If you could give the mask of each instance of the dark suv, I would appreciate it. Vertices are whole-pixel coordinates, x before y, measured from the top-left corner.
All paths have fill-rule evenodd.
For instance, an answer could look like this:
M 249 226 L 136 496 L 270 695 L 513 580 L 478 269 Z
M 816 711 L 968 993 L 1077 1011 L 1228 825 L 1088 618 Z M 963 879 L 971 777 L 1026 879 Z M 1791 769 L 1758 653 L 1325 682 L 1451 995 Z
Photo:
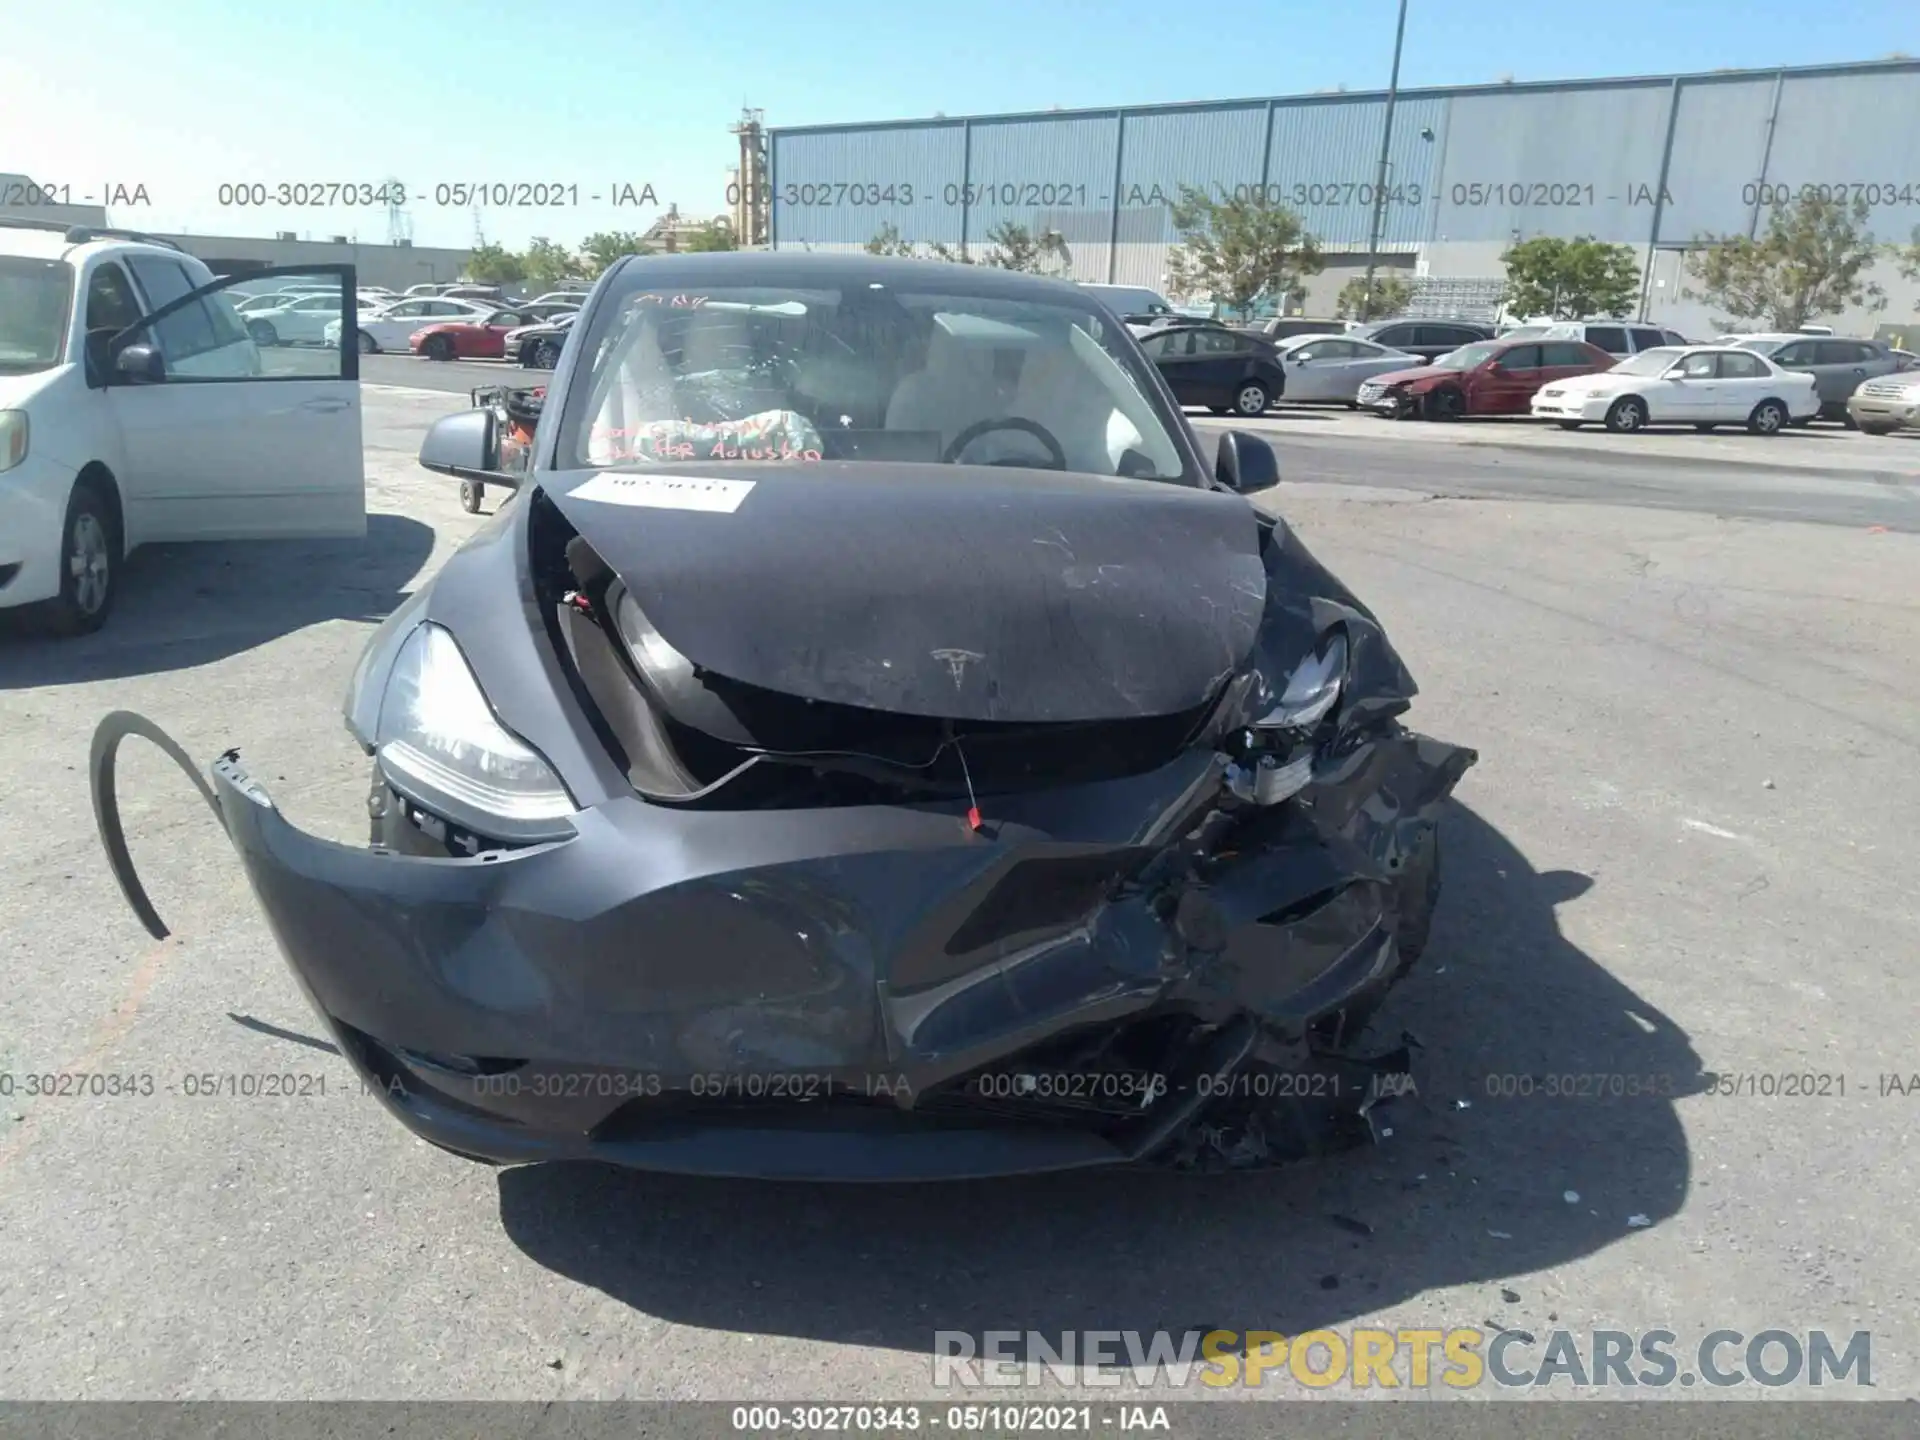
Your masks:
M 1445 320 L 1416 320 L 1408 319 L 1372 323 L 1356 327 L 1351 333 L 1386 347 L 1418 355 L 1429 362 L 1466 344 L 1493 338 L 1494 327 L 1476 322 Z

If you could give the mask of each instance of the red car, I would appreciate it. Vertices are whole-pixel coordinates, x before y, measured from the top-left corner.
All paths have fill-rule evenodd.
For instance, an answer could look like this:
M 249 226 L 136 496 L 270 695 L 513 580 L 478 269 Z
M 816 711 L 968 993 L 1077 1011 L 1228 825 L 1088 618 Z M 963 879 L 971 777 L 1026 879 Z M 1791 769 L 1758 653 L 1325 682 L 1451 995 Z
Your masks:
M 1469 343 L 1429 364 L 1374 376 L 1359 388 L 1356 404 L 1391 418 L 1449 420 L 1470 416 L 1530 414 L 1532 395 L 1547 383 L 1612 369 L 1618 359 L 1593 345 L 1575 340 L 1488 341 Z
M 505 352 L 505 336 L 509 330 L 536 322 L 518 311 L 502 310 L 480 320 L 437 322 L 414 332 L 408 340 L 412 352 L 434 360 L 447 361 L 458 359 L 503 359 Z

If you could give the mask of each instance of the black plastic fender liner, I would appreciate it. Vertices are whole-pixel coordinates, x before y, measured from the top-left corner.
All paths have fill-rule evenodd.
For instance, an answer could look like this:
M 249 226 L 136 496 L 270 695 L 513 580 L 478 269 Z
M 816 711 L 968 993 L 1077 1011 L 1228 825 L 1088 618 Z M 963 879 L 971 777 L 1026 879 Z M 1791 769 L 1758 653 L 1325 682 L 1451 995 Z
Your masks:
M 131 734 L 152 741 L 188 775 L 226 834 L 227 822 L 211 784 L 178 743 L 156 724 L 136 712 L 114 711 L 104 717 L 95 732 L 90 751 L 89 779 L 93 809 L 99 834 L 119 888 L 145 928 L 156 939 L 164 940 L 171 935 L 140 882 L 127 845 L 117 805 L 116 764 L 120 743 Z

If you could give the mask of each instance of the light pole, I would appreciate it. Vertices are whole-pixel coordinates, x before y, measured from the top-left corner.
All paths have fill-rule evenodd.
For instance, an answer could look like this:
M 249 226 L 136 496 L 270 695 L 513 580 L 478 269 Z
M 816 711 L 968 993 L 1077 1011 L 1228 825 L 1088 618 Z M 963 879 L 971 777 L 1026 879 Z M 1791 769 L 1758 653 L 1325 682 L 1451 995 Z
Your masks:
M 1390 79 L 1386 100 L 1382 140 L 1376 179 L 1375 196 L 1370 230 L 1364 296 L 1364 313 L 1368 319 L 1372 319 L 1376 266 L 1383 225 L 1390 149 L 1408 1 L 1400 0 Z

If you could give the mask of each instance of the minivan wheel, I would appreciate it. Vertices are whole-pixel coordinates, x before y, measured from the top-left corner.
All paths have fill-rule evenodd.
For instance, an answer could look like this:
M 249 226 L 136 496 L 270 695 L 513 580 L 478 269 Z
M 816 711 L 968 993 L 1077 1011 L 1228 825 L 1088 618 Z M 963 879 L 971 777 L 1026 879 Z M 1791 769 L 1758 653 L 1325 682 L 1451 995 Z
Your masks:
M 71 636 L 98 631 L 110 615 L 114 600 L 119 544 L 112 510 L 96 485 L 82 480 L 72 488 L 65 520 L 60 559 L 60 595 L 48 603 L 48 628 L 58 635 Z
M 1778 434 L 1788 422 L 1788 411 L 1778 400 L 1768 399 L 1756 406 L 1747 423 L 1750 432 L 1757 435 L 1770 436 Z
M 1246 381 L 1235 394 L 1234 408 L 1237 414 L 1248 417 L 1261 415 L 1266 411 L 1270 403 L 1270 397 L 1264 386 L 1256 381 Z
M 1608 411 L 1605 420 L 1608 429 L 1616 433 L 1635 433 L 1644 429 L 1648 420 L 1648 413 L 1644 402 L 1636 397 L 1629 396 L 1618 400 Z

